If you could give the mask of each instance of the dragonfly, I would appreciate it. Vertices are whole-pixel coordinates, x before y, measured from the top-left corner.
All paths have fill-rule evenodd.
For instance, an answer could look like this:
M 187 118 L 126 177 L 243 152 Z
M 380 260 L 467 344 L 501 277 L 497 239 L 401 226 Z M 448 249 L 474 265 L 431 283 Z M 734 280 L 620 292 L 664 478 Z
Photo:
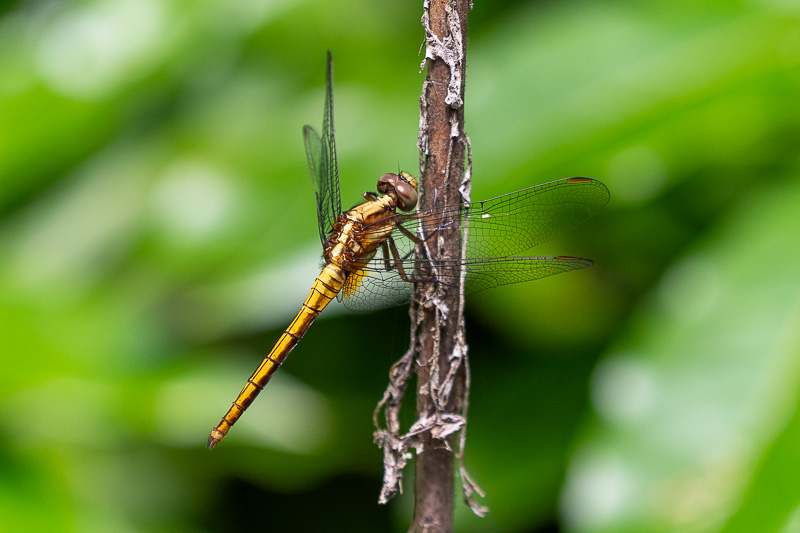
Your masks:
M 211 432 L 206 446 L 213 450 L 253 402 L 325 307 L 337 296 L 345 306 L 356 311 L 375 310 L 408 302 L 415 282 L 432 282 L 459 286 L 463 274 L 465 294 L 497 286 L 535 280 L 592 265 L 593 260 L 567 256 L 515 256 L 566 231 L 596 214 L 609 200 L 609 192 L 605 185 L 594 179 L 582 177 L 567 178 L 531 187 L 483 201 L 436 206 L 424 210 L 416 209 L 419 188 L 416 179 L 406 172 L 386 173 L 379 178 L 375 192 L 365 192 L 363 203 L 342 212 L 339 174 L 335 141 L 332 60 L 328 52 L 322 136 L 307 124 L 303 129 L 305 149 L 316 200 L 319 234 L 323 249 L 324 264 L 300 310 L 249 379 L 226 414 Z M 439 230 L 449 227 L 454 219 L 460 219 L 462 228 L 468 228 L 463 259 L 440 261 L 430 260 L 415 252 L 416 246 L 425 242 Z

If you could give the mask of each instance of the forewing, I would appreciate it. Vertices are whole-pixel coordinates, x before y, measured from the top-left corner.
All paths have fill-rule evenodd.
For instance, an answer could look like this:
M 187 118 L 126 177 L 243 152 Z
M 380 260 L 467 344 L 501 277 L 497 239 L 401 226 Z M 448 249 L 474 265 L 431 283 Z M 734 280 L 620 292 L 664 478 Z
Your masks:
M 326 89 L 322 136 L 321 138 L 311 126 L 305 126 L 303 130 L 306 153 L 316 198 L 319 230 L 320 238 L 323 245 L 331 231 L 335 222 L 341 211 L 341 201 L 340 182 L 336 152 L 333 107 L 332 74 L 332 59 L 329 51 L 326 78 Z
M 524 189 L 487 200 L 473 202 L 463 206 L 458 204 L 435 207 L 418 213 L 413 217 L 402 214 L 393 215 L 394 221 L 422 239 L 430 238 L 438 229 L 447 227 L 455 217 L 461 217 L 462 227 L 467 223 L 468 239 L 466 257 L 475 259 L 506 256 L 518 254 L 558 236 L 593 216 L 609 201 L 609 191 L 601 182 L 588 178 L 567 178 Z M 400 233 L 396 228 L 394 235 Z
M 592 260 L 563 256 L 518 257 L 513 256 L 556 237 L 597 213 L 609 200 L 609 191 L 601 182 L 587 178 L 568 178 L 524 189 L 488 200 L 471 203 L 463 208 L 459 205 L 442 206 L 412 214 L 397 214 L 390 217 L 396 226 L 391 236 L 398 253 L 388 253 L 388 262 L 382 250 L 378 251 L 355 281 L 348 279 L 350 291 L 343 295 L 344 305 L 357 310 L 377 309 L 408 302 L 412 285 L 408 280 L 425 282 L 434 281 L 457 286 L 462 266 L 462 262 L 432 263 L 414 256 L 415 242 L 398 229 L 399 225 L 419 240 L 435 239 L 437 229 L 446 228 L 457 215 L 468 225 L 467 258 L 463 265 L 466 272 L 466 292 L 473 292 L 506 284 L 530 281 L 591 265 Z M 428 279 L 422 277 L 421 271 L 429 272 Z M 369 227 L 363 231 L 368 236 Z
M 601 182 L 587 178 L 568 178 L 532 187 L 484 201 L 471 203 L 465 213 L 468 234 L 467 257 L 472 258 L 498 257 L 524 252 L 532 247 L 555 238 L 595 215 L 609 200 L 609 191 Z

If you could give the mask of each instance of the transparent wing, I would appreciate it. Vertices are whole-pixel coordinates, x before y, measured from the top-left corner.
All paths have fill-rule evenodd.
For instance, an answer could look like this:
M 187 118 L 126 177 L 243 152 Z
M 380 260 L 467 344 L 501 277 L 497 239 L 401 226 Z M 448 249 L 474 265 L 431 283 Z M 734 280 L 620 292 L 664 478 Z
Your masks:
M 436 282 L 457 287 L 462 266 L 466 272 L 465 292 L 469 294 L 502 285 L 532 281 L 564 272 L 583 268 L 593 265 L 593 260 L 566 256 L 538 256 L 536 257 L 514 257 L 492 258 L 437 265 L 436 274 L 428 278 L 415 277 L 410 281 Z M 345 306 L 354 311 L 369 311 L 409 303 L 413 284 L 402 277 L 398 270 L 376 269 L 369 267 L 356 274 L 348 277 L 342 293 Z
M 323 245 L 331 231 L 334 223 L 341 212 L 341 200 L 340 183 L 335 143 L 333 107 L 332 74 L 332 58 L 329 51 L 326 78 L 326 94 L 324 112 L 322 137 L 309 125 L 304 126 L 303 131 L 305 148 L 316 199 L 320 239 Z
M 609 191 L 601 182 L 587 178 L 568 178 L 524 189 L 488 200 L 470 203 L 466 206 L 446 205 L 408 215 L 400 214 L 391 217 L 395 225 L 391 241 L 395 249 L 379 250 L 359 273 L 348 278 L 342 295 L 345 306 L 357 310 L 377 309 L 407 302 L 413 281 L 436 281 L 457 286 L 462 266 L 466 272 L 466 292 L 473 292 L 496 286 L 534 280 L 591 265 L 592 260 L 563 256 L 525 257 L 512 256 L 564 233 L 597 213 L 609 200 Z M 462 225 L 468 224 L 467 258 L 464 262 L 436 263 L 417 257 L 414 253 L 415 242 L 433 237 L 438 229 L 446 227 L 456 217 L 461 217 Z M 364 233 L 368 235 L 371 229 L 365 228 Z M 406 233 L 417 236 L 412 240 Z

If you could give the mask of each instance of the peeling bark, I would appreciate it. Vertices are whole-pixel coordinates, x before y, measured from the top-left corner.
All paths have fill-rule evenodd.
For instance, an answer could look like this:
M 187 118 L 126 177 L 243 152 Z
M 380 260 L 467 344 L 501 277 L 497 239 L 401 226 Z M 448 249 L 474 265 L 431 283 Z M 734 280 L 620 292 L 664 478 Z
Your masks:
M 459 471 L 465 498 L 475 513 L 482 516 L 487 511 L 475 501 L 475 495 L 484 495 L 467 473 L 463 463 L 469 384 L 469 369 L 463 319 L 463 270 L 461 289 L 434 284 L 416 284 L 411 307 L 411 347 L 390 371 L 390 382 L 374 413 L 376 443 L 384 450 L 384 480 L 379 502 L 384 503 L 402 490 L 402 472 L 414 449 L 416 457 L 415 511 L 411 531 L 426 532 L 453 531 L 454 458 L 458 459 Z M 419 132 L 421 209 L 468 201 L 471 188 L 471 157 L 468 138 L 464 134 L 464 81 L 467 26 L 467 14 L 472 4 L 467 0 L 424 0 L 422 22 L 425 32 L 425 57 L 422 66 L 427 72 L 420 99 L 420 127 Z M 427 228 L 426 233 L 435 230 L 434 236 L 417 247 L 417 254 L 439 260 L 462 258 L 468 230 L 460 227 L 460 219 L 445 227 Z M 417 419 L 405 434 L 401 433 L 399 413 L 405 391 L 413 373 L 417 376 Z M 382 429 L 379 419 L 382 410 L 386 427 Z

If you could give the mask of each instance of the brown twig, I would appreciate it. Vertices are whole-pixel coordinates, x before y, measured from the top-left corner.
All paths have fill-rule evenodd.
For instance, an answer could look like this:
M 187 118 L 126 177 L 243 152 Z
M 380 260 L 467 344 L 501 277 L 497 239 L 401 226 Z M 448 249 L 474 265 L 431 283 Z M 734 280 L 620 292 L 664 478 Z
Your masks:
M 382 504 L 402 489 L 402 471 L 413 448 L 416 452 L 415 512 L 411 532 L 444 532 L 453 530 L 453 459 L 458 457 L 460 476 L 467 501 L 477 515 L 487 512 L 473 500 L 476 493 L 482 496 L 480 489 L 472 482 L 463 465 L 469 373 L 463 321 L 463 278 L 461 289 L 437 284 L 418 284 L 415 288 L 411 309 L 411 348 L 392 368 L 389 385 L 374 413 L 376 442 L 384 449 L 384 483 L 380 499 Z M 463 111 L 467 16 L 472 3 L 467 0 L 425 0 L 422 21 L 426 36 L 424 68 L 428 68 L 420 99 L 420 128 L 419 132 L 421 209 L 469 200 L 471 168 L 468 139 L 464 133 Z M 417 254 L 439 261 L 463 258 L 463 244 L 469 228 L 460 228 L 460 219 L 436 228 L 426 228 L 422 219 L 421 234 L 434 236 L 418 246 Z M 417 420 L 405 435 L 400 433 L 399 412 L 405 390 L 413 371 L 417 376 Z M 384 410 L 385 430 L 378 423 L 380 410 Z M 428 279 L 436 274 L 428 272 L 423 277 Z M 465 171 L 465 157 L 469 164 Z M 457 443 L 455 437 L 461 431 Z

